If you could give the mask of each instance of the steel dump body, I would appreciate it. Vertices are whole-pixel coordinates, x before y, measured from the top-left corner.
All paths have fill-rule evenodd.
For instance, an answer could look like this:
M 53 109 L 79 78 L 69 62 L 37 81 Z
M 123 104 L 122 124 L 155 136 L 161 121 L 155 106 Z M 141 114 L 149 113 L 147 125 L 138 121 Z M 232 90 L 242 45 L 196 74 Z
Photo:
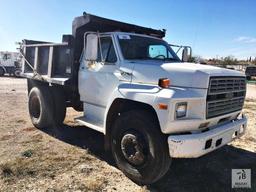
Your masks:
M 23 65 L 22 71 L 24 76 L 28 78 L 35 78 L 39 80 L 43 80 L 51 83 L 55 83 L 59 84 L 64 85 L 71 76 L 71 62 L 72 64 L 71 46 L 66 42 L 58 44 L 43 42 L 27 40 L 23 40 L 24 47 L 22 52 L 24 56 Z

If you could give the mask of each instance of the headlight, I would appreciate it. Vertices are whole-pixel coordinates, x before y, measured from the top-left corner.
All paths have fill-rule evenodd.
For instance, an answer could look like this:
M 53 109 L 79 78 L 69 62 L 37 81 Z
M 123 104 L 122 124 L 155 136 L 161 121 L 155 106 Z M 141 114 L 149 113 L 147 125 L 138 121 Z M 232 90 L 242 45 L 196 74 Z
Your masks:
M 183 102 L 181 103 L 177 103 L 176 106 L 176 117 L 177 119 L 185 117 L 187 112 L 187 102 Z

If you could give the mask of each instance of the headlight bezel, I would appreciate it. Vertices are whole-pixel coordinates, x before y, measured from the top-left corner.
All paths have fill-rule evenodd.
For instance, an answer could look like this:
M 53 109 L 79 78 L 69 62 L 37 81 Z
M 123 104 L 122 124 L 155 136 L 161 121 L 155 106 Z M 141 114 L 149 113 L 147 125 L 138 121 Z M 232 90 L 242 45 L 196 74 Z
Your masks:
M 178 102 L 180 103 L 176 103 L 175 108 L 175 119 L 182 119 L 187 117 L 187 115 L 188 103 L 186 102 Z

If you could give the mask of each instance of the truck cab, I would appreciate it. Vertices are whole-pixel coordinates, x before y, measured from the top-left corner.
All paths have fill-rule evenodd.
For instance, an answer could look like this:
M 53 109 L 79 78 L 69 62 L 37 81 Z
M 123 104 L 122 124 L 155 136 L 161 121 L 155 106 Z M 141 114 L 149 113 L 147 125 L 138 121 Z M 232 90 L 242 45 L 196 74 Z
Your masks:
M 187 62 L 187 51 L 184 51 L 183 58 L 179 58 L 168 43 L 164 41 L 162 31 L 153 30 L 92 16 L 85 15 L 75 21 L 73 26 L 87 26 L 83 28 L 78 27 L 79 33 L 75 29 L 74 41 L 55 44 L 40 42 L 32 42 L 25 44 L 21 54 L 24 56 L 23 65 L 23 75 L 28 78 L 29 108 L 32 123 L 39 128 L 43 128 L 62 123 L 65 117 L 66 107 L 71 106 L 75 108 L 74 100 L 79 101 L 84 114 L 76 119 L 79 123 L 102 133 L 105 137 L 105 148 L 111 151 L 118 166 L 126 175 L 138 184 L 150 184 L 156 182 L 168 171 L 173 158 L 194 158 L 199 157 L 219 148 L 244 134 L 247 122 L 246 117 L 241 113 L 245 98 L 246 86 L 245 77 L 241 72 L 211 66 L 196 64 Z M 93 30 L 100 21 L 99 30 Z M 43 50 L 50 55 L 39 54 Z M 94 25 L 89 25 L 91 20 Z M 48 56 L 49 60 L 44 61 Z M 70 64 L 70 60 L 75 62 Z
M 251 80 L 253 78 L 251 77 L 256 77 L 256 66 L 254 65 L 250 65 L 252 66 L 247 66 L 245 70 L 245 73 L 247 80 Z
M 165 134 L 176 134 L 168 139 L 170 151 L 170 156 L 179 158 L 190 157 L 198 157 L 221 146 L 227 142 L 228 138 L 217 136 L 207 137 L 203 142 L 201 137 L 201 146 L 197 149 L 189 150 L 185 153 L 182 148 L 189 148 L 191 141 L 187 147 L 184 133 L 188 133 L 191 138 L 211 132 L 218 126 L 224 126 L 228 122 L 235 122 L 239 125 L 237 130 L 234 130 L 234 134 L 238 136 L 243 133 L 246 122 L 244 117 L 239 120 L 237 120 L 242 108 L 244 100 L 246 87 L 245 82 L 245 77 L 239 72 L 211 66 L 182 62 L 166 42 L 161 39 L 145 35 L 141 35 L 130 33 L 113 32 L 93 35 L 89 33 L 87 35 L 89 44 L 87 48 L 90 52 L 85 51 L 81 58 L 81 62 L 79 70 L 79 91 L 81 100 L 84 104 L 84 108 L 89 110 L 85 112 L 81 122 L 90 127 L 90 121 L 101 123 L 97 129 L 105 134 L 106 133 L 107 119 L 108 112 L 112 104 L 117 100 L 126 100 L 144 103 L 151 106 L 155 112 L 159 121 L 161 132 Z M 97 47 L 96 53 L 92 53 L 92 47 Z M 91 38 L 98 39 L 97 43 L 90 39 Z M 169 83 L 165 85 L 160 84 L 165 81 Z M 90 58 L 93 54 L 94 58 Z M 176 136 L 180 134 L 183 136 Z
M 19 60 L 19 56 L 18 53 L 14 52 L 0 52 L 0 76 L 4 76 L 7 72 L 10 75 L 15 75 L 13 76 L 19 77 L 21 72 Z

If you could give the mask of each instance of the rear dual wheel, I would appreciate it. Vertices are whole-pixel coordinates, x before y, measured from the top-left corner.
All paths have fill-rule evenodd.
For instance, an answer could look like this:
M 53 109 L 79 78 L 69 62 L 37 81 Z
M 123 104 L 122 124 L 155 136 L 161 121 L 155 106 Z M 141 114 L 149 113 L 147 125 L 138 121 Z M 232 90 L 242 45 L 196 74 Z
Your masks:
M 65 99 L 64 95 L 59 92 L 57 92 L 61 90 L 54 89 L 46 86 L 38 86 L 32 88 L 29 94 L 29 99 L 28 104 L 30 117 L 33 125 L 36 127 L 41 129 L 57 125 L 62 124 L 64 120 L 66 112 Z
M 29 112 L 32 123 L 34 126 L 40 129 L 45 128 L 48 126 L 51 126 L 53 122 L 53 105 L 51 97 L 47 87 L 41 87 L 33 87 L 30 92 L 29 95 L 29 99 L 28 104 L 29 108 Z

